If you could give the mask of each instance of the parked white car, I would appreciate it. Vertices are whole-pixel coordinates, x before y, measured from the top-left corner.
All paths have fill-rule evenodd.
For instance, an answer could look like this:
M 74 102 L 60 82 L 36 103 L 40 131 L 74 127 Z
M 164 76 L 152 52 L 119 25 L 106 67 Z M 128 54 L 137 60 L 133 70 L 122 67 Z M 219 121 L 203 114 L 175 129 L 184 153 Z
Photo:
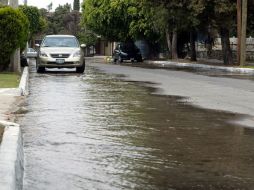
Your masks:
M 38 53 L 37 54 L 37 50 L 36 52 L 33 48 L 28 48 L 27 51 L 27 58 L 36 58 Z
M 85 46 L 85 43 L 80 46 L 78 41 L 76 37 L 71 35 L 47 35 L 42 41 L 41 45 L 36 44 L 37 47 L 39 47 L 38 56 L 37 55 L 36 66 L 37 72 L 44 72 L 46 67 L 47 68 L 76 68 L 76 72 L 81 73 L 83 73 L 85 69 L 85 63 L 84 54 L 82 50 Z

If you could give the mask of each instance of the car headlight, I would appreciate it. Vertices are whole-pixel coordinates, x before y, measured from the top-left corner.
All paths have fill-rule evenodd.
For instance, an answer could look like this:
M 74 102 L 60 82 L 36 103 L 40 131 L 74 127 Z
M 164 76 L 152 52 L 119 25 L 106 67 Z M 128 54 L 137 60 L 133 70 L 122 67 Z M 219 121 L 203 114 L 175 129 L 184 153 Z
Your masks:
M 80 50 L 76 52 L 73 54 L 73 57 L 80 57 L 81 55 L 81 51 Z
M 46 53 L 42 51 L 40 53 L 41 58 L 42 57 L 48 57 Z

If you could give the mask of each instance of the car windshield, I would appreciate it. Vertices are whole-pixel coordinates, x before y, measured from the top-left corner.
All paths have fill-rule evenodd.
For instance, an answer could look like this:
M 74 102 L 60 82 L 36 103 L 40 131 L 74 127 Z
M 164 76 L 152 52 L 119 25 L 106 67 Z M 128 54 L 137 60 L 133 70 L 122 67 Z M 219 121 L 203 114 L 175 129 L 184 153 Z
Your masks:
M 42 45 L 42 47 L 78 47 L 78 43 L 75 37 L 46 37 L 43 42 Z

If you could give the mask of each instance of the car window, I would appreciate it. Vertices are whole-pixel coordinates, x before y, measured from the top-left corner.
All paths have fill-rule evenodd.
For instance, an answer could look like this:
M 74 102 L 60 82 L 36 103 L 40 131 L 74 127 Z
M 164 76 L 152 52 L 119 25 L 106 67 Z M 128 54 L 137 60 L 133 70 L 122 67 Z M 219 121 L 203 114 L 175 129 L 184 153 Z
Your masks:
M 42 47 L 77 47 L 79 46 L 77 41 L 76 38 L 72 37 L 47 37 L 43 40 L 42 44 Z
M 131 51 L 136 51 L 139 49 L 134 45 L 136 44 L 130 43 L 125 43 L 121 45 L 121 50 L 124 51 L 128 52 Z

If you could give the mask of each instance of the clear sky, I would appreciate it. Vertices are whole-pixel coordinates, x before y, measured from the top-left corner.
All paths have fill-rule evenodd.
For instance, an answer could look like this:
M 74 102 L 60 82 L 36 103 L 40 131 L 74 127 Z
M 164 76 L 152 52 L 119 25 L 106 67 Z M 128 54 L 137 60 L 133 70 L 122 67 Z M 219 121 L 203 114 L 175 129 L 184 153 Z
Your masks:
M 73 0 L 27 0 L 28 4 L 28 5 L 35 6 L 39 8 L 47 8 L 47 4 L 48 6 L 52 1 L 53 5 L 53 10 L 60 5 L 63 5 L 67 3 L 72 4 L 73 2 Z M 23 4 L 24 0 L 19 0 L 19 4 Z M 82 1 L 83 0 L 79 1 L 82 2 Z

